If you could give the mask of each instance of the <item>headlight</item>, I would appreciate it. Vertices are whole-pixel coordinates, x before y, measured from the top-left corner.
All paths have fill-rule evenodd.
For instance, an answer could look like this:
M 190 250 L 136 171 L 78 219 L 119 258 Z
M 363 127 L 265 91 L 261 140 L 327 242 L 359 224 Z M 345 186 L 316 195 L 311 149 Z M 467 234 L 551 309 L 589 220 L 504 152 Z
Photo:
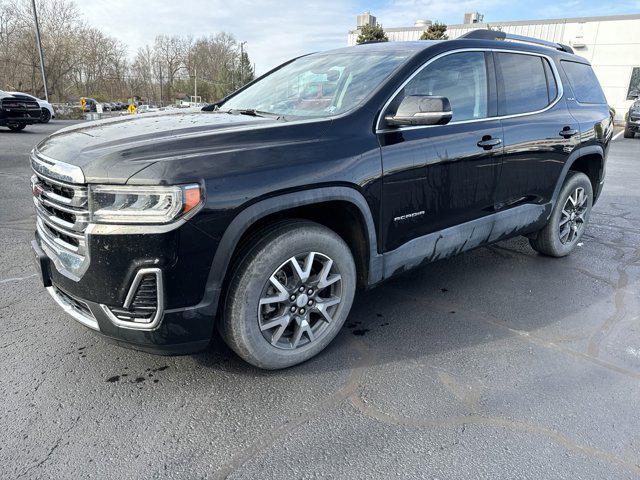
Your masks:
M 191 212 L 202 203 L 201 189 L 198 184 L 177 186 L 125 186 L 89 185 L 89 198 L 90 218 L 93 223 L 126 224 L 163 224 L 168 223 Z

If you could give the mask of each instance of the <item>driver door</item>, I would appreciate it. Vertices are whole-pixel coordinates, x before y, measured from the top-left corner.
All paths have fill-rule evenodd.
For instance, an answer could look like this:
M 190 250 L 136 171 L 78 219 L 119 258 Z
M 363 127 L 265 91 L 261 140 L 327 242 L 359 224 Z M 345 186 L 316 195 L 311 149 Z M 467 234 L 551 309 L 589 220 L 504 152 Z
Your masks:
M 383 174 L 383 239 L 385 251 L 390 251 L 415 238 L 491 214 L 494 210 L 494 196 L 500 172 L 502 149 L 502 127 L 500 121 L 492 118 L 498 114 L 492 54 L 480 51 L 468 51 L 448 54 L 430 62 L 409 80 L 382 115 L 394 114 L 393 109 L 405 95 L 446 96 L 451 104 L 452 118 L 447 125 L 398 126 L 383 125 L 377 132 L 382 154 Z

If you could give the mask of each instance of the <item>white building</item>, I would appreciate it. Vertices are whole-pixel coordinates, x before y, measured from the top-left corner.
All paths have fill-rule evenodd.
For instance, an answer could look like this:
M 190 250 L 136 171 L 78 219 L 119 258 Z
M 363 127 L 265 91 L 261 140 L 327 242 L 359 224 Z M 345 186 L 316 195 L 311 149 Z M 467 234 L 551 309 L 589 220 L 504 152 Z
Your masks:
M 471 30 L 489 28 L 498 29 L 506 33 L 522 35 L 570 45 L 576 53 L 590 61 L 602 85 L 609 104 L 616 109 L 618 119 L 621 119 L 632 103 L 634 95 L 640 95 L 640 14 L 539 20 L 530 20 L 503 22 L 483 22 L 483 16 L 476 13 L 465 14 L 465 24 L 448 25 L 447 33 L 450 39 L 454 39 Z M 418 41 L 424 30 L 432 23 L 428 20 L 418 20 L 413 27 L 383 28 L 390 41 Z M 368 12 L 357 17 L 357 27 L 367 24 L 376 24 L 376 18 Z M 357 28 L 348 34 L 348 45 L 355 45 L 358 34 Z

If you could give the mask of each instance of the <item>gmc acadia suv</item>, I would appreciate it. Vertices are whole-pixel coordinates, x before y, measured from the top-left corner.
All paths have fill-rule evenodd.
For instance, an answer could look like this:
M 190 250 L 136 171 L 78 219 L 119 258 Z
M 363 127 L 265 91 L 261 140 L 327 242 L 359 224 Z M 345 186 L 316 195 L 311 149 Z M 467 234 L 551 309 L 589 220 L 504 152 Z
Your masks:
M 285 63 L 201 112 L 147 115 L 86 123 L 63 129 L 37 145 L 31 156 L 33 192 L 38 228 L 33 243 L 45 287 L 60 306 L 81 323 L 122 344 L 159 353 L 187 353 L 206 347 L 216 327 L 230 347 L 248 362 L 268 370 L 290 366 L 316 355 L 335 337 L 347 318 L 357 287 L 367 288 L 407 269 L 518 235 L 526 235 L 539 253 L 559 258 L 570 253 L 581 239 L 593 205 L 603 186 L 607 152 L 613 128 L 607 103 L 590 65 L 565 46 L 486 31 L 476 31 L 459 40 L 367 44 L 304 56 Z

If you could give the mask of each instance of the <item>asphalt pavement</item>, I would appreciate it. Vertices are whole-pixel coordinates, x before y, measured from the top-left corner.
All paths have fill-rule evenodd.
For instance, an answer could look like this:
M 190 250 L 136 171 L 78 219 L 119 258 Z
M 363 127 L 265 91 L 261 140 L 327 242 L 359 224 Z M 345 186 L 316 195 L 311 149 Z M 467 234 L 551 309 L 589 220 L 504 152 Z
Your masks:
M 345 328 L 324 352 L 303 365 L 283 371 L 264 372 L 247 365 L 216 338 L 208 350 L 193 356 L 159 357 L 111 345 L 64 314 L 38 282 L 29 251 L 35 220 L 29 185 L 28 151 L 40 140 L 69 122 L 56 121 L 17 133 L 0 130 L 0 479 L 154 478 L 221 478 L 244 479 L 294 478 L 559 479 L 627 479 L 640 477 L 640 140 L 616 139 L 611 146 L 605 190 L 578 249 L 565 259 L 538 256 L 521 237 L 418 269 L 358 296 Z

